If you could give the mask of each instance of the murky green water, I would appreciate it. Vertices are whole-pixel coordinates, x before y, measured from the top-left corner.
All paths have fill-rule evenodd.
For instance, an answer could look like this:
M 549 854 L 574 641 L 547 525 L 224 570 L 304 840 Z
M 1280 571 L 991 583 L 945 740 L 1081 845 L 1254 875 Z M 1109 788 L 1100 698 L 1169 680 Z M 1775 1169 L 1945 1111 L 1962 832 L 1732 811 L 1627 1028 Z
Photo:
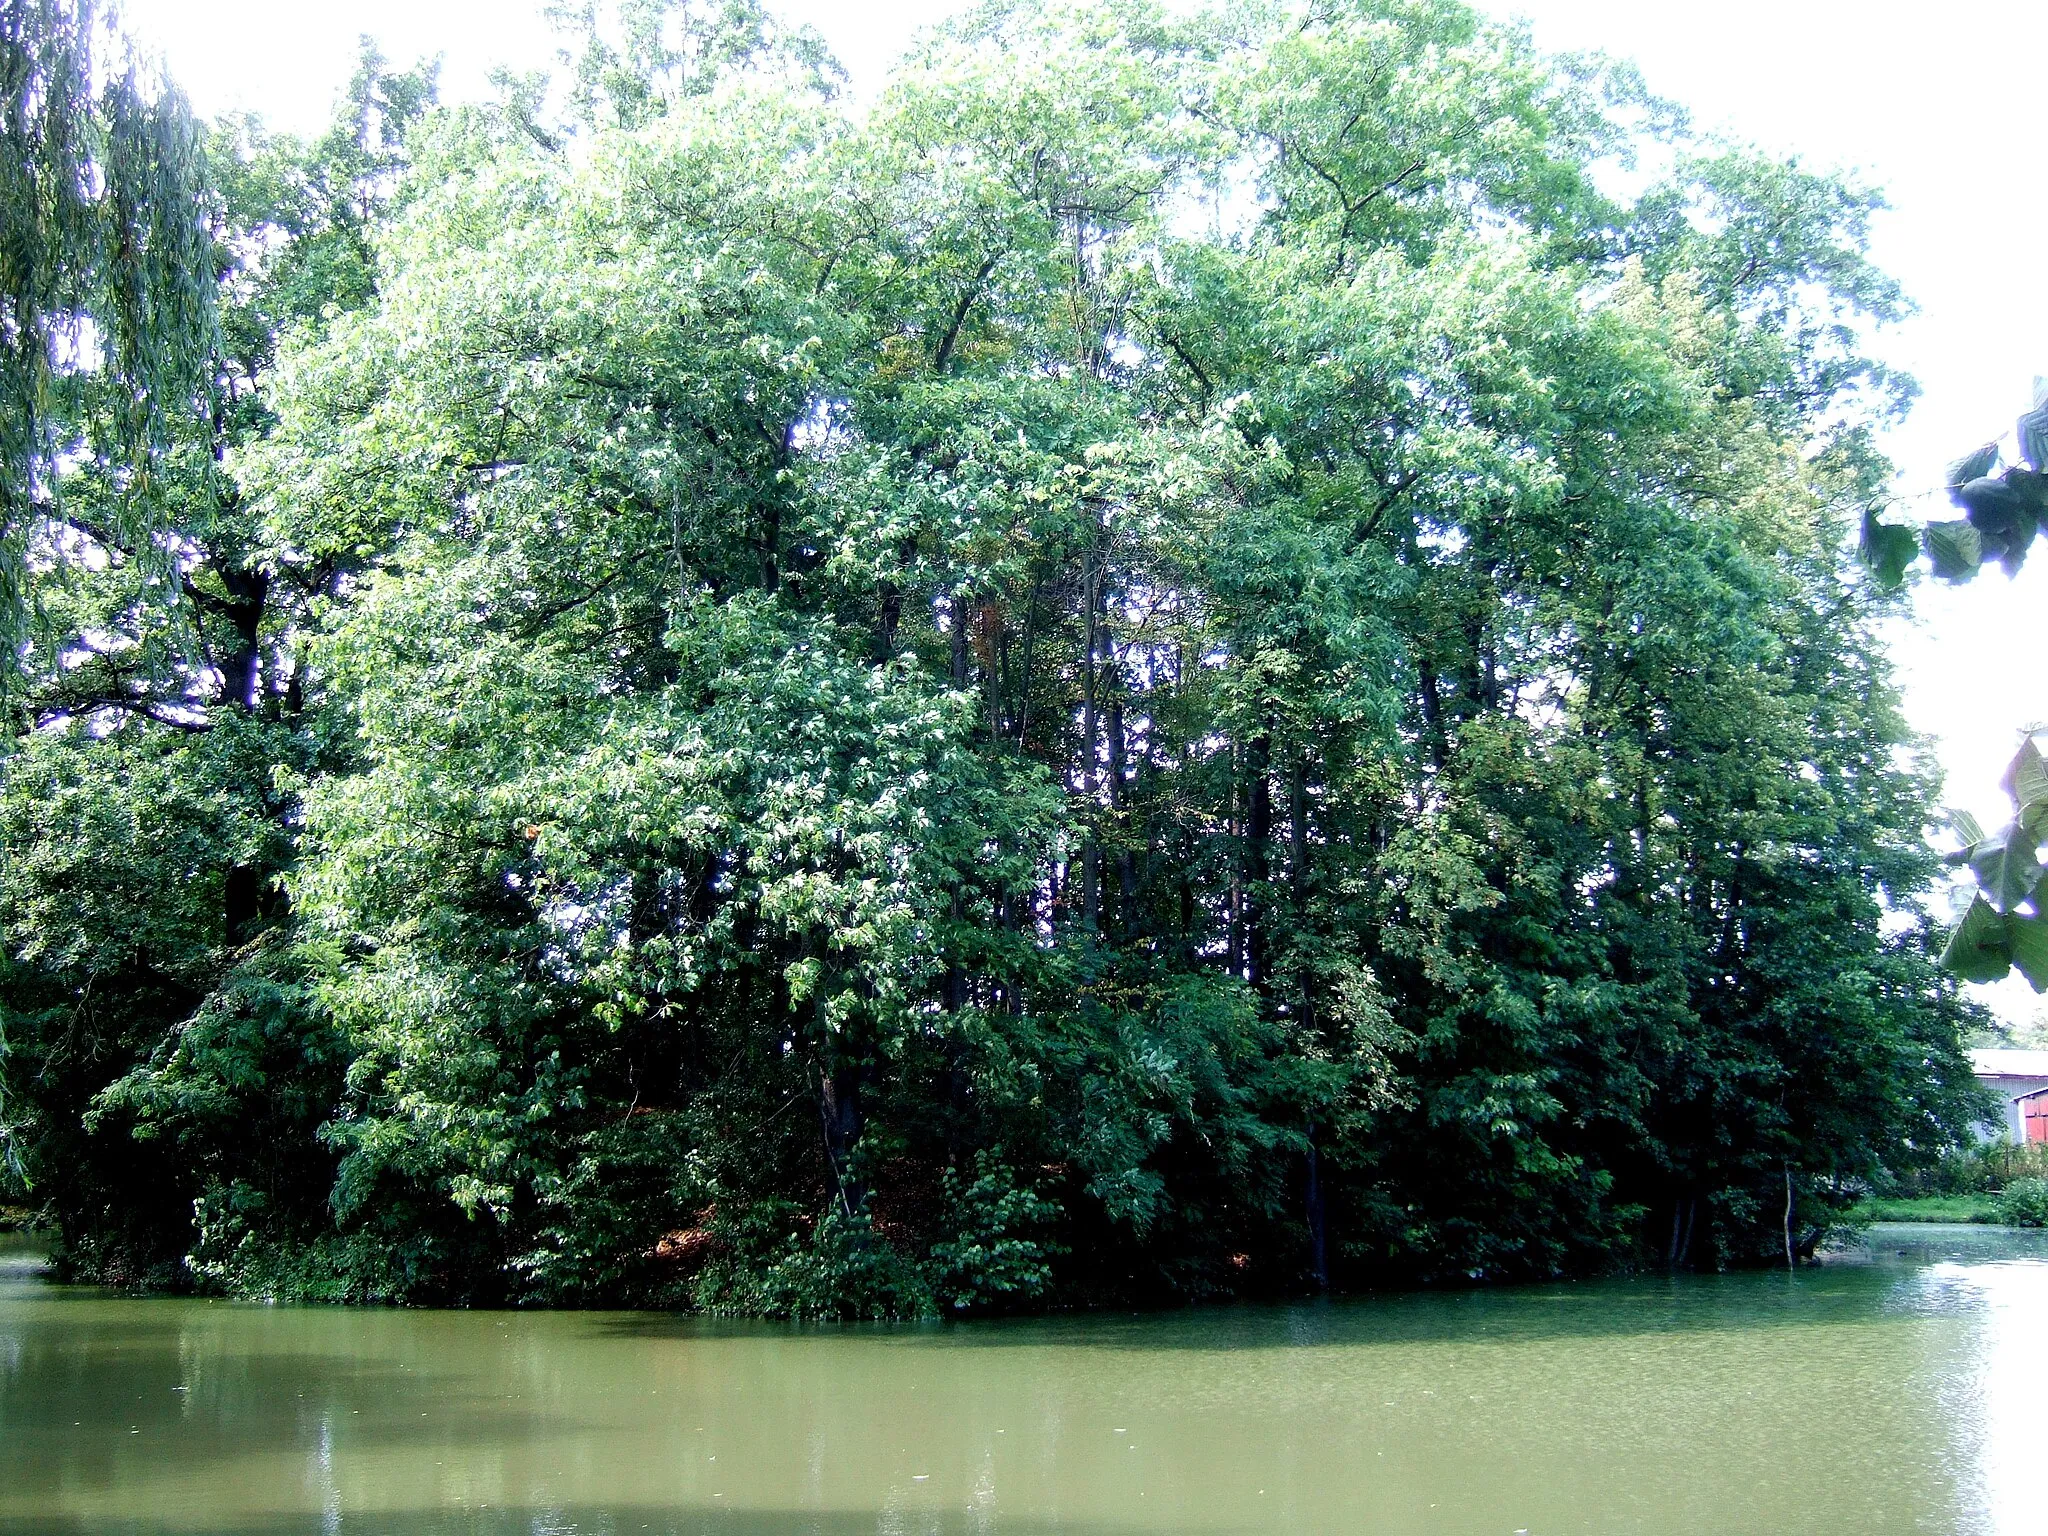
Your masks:
M 1434 1532 L 2040 1532 L 2048 1461 L 2048 1237 L 1981 1229 L 1885 1228 L 1866 1250 L 1811 1272 L 1391 1298 L 1329 1305 L 907 1330 L 816 1331 L 709 1324 L 651 1315 L 370 1312 L 119 1298 L 42 1284 L 25 1245 L 0 1248 L 0 1533 L 57 1532 L 807 1533 Z

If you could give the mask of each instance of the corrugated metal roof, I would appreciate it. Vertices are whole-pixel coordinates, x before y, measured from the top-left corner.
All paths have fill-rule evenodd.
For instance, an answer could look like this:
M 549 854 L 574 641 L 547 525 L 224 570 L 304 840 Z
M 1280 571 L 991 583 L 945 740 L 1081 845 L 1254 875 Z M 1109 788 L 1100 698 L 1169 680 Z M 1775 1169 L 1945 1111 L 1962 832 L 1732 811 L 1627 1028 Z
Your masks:
M 2029 1049 L 1988 1048 L 1969 1051 L 1974 1073 L 1981 1077 L 2027 1077 L 2048 1078 L 2048 1050 Z

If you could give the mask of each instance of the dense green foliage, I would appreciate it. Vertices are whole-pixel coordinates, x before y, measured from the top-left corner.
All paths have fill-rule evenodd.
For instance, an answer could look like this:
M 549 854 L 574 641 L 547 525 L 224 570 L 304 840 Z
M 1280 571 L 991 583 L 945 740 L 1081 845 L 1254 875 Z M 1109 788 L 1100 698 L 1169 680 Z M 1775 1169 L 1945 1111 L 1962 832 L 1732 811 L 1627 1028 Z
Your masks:
M 197 392 L 214 321 L 214 281 L 199 213 L 203 170 L 196 129 L 182 99 L 135 57 L 106 8 L 90 0 L 0 0 L 0 642 L 23 638 L 32 607 L 28 548 L 56 488 L 52 466 L 64 458 L 91 454 L 117 470 L 124 495 L 102 497 L 99 511 L 132 534 L 146 528 L 158 452 Z M 12 668 L 0 668 L 0 690 L 16 680 Z
M 2012 1141 L 2000 1138 L 1959 1147 L 1921 1165 L 1897 1174 L 1888 1172 L 1873 1190 L 1878 1197 L 1909 1199 L 1923 1197 L 1981 1195 L 1995 1193 L 2013 1181 L 2024 1178 L 2048 1178 L 2048 1144 Z
M 2008 1225 L 2037 1227 L 2048 1226 L 2048 1179 L 2030 1177 L 2015 1180 L 2005 1186 L 1996 1199 L 1995 1209 L 1998 1220 Z
M 41 544 L 52 629 L 5 773 L 0 1135 L 78 1272 L 341 1299 L 657 1301 L 804 1315 L 880 1315 L 1769 1259 L 1816 1240 L 1862 1178 L 1936 1156 L 1980 1108 L 1917 904 L 1940 868 L 1923 840 L 1931 787 L 1874 636 L 1888 600 L 1855 569 L 1849 521 L 1886 480 L 1869 429 L 1905 396 L 1853 344 L 1900 301 L 1861 253 L 1871 195 L 1792 164 L 1687 139 L 1623 70 L 1545 56 L 1451 0 L 1237 7 L 1187 20 L 1132 3 L 990 7 L 929 41 L 870 110 L 839 104 L 822 50 L 749 7 L 634 6 L 585 50 L 561 121 L 527 81 L 490 109 L 430 110 L 430 81 L 366 66 L 336 134 L 313 146 L 219 130 L 222 355 L 163 498 L 180 589 L 167 601 L 96 508 L 111 490 L 88 463 Z M 1632 203 L 1602 189 L 1643 148 L 1670 170 Z

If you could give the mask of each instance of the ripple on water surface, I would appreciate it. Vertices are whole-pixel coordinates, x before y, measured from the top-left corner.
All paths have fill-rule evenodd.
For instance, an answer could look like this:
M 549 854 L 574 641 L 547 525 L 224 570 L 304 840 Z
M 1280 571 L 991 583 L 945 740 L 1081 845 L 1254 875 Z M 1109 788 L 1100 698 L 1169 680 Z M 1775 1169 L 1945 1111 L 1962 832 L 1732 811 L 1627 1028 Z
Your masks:
M 0 1238 L 0 1536 L 37 1532 L 694 1533 L 1075 1533 L 1302 1531 L 1391 1532 L 2037 1532 L 2042 1383 L 2048 1383 L 2048 1238 L 1989 1229 L 1890 1228 L 1810 1271 L 1376 1298 L 1338 1303 L 930 1328 L 804 1330 L 632 1314 L 355 1311 L 128 1298 L 43 1284 L 26 1243 Z

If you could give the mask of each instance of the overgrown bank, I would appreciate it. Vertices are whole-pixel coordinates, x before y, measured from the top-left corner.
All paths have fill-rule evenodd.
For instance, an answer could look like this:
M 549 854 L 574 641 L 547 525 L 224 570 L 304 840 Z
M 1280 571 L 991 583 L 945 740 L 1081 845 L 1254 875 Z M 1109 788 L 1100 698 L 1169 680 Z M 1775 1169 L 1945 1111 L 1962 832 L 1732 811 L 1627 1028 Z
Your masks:
M 1901 1175 L 1885 1174 L 1850 1215 L 1858 1220 L 1952 1223 L 1993 1223 L 2035 1227 L 2048 1225 L 2048 1147 L 2038 1143 L 2015 1144 L 2001 1141 L 1951 1151 Z
M 34 534 L 40 627 L 5 769 L 0 1126 L 14 1180 L 47 1206 L 73 1274 L 359 1300 L 671 1304 L 820 1316 L 997 1309 L 1764 1260 L 1812 1246 L 1868 1179 L 1934 1157 L 1977 1112 L 1955 993 L 1928 958 L 1930 776 L 1905 728 L 1846 531 L 1889 476 L 1869 434 L 1908 394 L 1855 348 L 1901 301 L 1863 254 L 1872 194 L 1795 165 L 1686 137 L 1623 69 L 1549 57 L 1458 5 L 1426 0 L 1166 15 L 1139 4 L 990 7 L 930 42 L 871 110 L 845 107 L 816 44 L 743 7 L 674 10 L 668 32 L 592 38 L 559 112 L 526 85 L 492 108 L 435 109 L 430 78 L 366 65 L 336 132 L 308 146 L 223 123 L 211 149 L 223 323 L 210 392 L 152 463 L 153 541 L 123 536 L 136 479 L 97 454 L 91 390 Z M 1606 195 L 1602 170 L 1646 149 L 1672 168 L 1633 203 Z

